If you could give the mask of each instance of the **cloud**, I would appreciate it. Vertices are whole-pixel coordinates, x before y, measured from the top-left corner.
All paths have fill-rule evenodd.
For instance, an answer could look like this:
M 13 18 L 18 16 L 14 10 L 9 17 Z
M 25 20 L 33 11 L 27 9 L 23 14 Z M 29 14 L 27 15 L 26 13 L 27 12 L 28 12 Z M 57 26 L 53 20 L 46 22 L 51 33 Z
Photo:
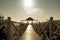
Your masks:
M 27 9 L 26 12 L 26 13 L 30 15 L 35 14 L 33 15 L 37 14 L 35 15 L 39 14 L 42 14 L 43 10 L 44 9 L 34 8 L 29 8 L 31 9 Z

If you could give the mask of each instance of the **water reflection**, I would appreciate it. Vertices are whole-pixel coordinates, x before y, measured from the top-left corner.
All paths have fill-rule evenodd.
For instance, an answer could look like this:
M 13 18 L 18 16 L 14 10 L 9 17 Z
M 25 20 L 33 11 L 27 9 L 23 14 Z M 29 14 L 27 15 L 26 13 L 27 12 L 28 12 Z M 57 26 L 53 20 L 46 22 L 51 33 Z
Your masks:
M 37 33 L 33 30 L 32 25 L 28 25 L 27 29 L 26 30 L 19 40 L 40 40 L 40 38 Z

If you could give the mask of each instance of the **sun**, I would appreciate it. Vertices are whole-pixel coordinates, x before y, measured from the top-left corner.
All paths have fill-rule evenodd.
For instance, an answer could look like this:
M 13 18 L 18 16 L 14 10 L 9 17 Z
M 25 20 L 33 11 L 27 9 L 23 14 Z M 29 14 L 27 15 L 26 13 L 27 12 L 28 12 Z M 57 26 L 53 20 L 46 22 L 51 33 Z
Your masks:
M 33 6 L 33 0 L 24 0 L 24 1 L 23 3 L 24 7 L 28 8 Z

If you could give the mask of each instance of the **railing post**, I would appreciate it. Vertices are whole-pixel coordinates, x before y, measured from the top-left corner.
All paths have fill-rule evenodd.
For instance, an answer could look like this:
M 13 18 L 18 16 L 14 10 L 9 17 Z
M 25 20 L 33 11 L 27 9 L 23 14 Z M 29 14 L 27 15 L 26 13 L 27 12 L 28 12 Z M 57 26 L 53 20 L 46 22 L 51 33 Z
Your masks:
M 50 17 L 49 26 L 50 38 L 48 39 L 52 40 L 53 33 L 53 29 L 52 25 L 53 17 Z
M 33 20 L 31 24 L 33 27 Z
M 19 28 L 19 38 L 21 35 L 21 23 L 20 21 Z
M 39 21 L 39 37 L 41 33 L 41 26 L 40 28 L 41 23 Z
M 8 17 L 7 22 L 7 40 L 11 40 L 11 27 L 10 23 L 11 21 L 11 17 Z
M 29 24 L 27 19 L 27 21 L 27 27 Z
M 22 34 L 22 29 L 23 25 L 22 27 L 22 22 L 20 22 L 20 37 Z

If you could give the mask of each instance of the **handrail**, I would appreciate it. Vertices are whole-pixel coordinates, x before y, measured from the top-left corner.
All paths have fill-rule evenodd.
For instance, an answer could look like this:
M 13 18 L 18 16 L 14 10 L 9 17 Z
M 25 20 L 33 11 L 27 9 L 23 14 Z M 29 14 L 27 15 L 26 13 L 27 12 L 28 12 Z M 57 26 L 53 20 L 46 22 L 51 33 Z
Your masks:
M 11 24 L 16 30 L 20 35 L 20 31 L 19 33 L 18 28 L 17 30 L 15 26 L 12 22 Z
M 47 23 L 44 27 L 41 32 L 43 32 L 49 23 L 48 21 Z

